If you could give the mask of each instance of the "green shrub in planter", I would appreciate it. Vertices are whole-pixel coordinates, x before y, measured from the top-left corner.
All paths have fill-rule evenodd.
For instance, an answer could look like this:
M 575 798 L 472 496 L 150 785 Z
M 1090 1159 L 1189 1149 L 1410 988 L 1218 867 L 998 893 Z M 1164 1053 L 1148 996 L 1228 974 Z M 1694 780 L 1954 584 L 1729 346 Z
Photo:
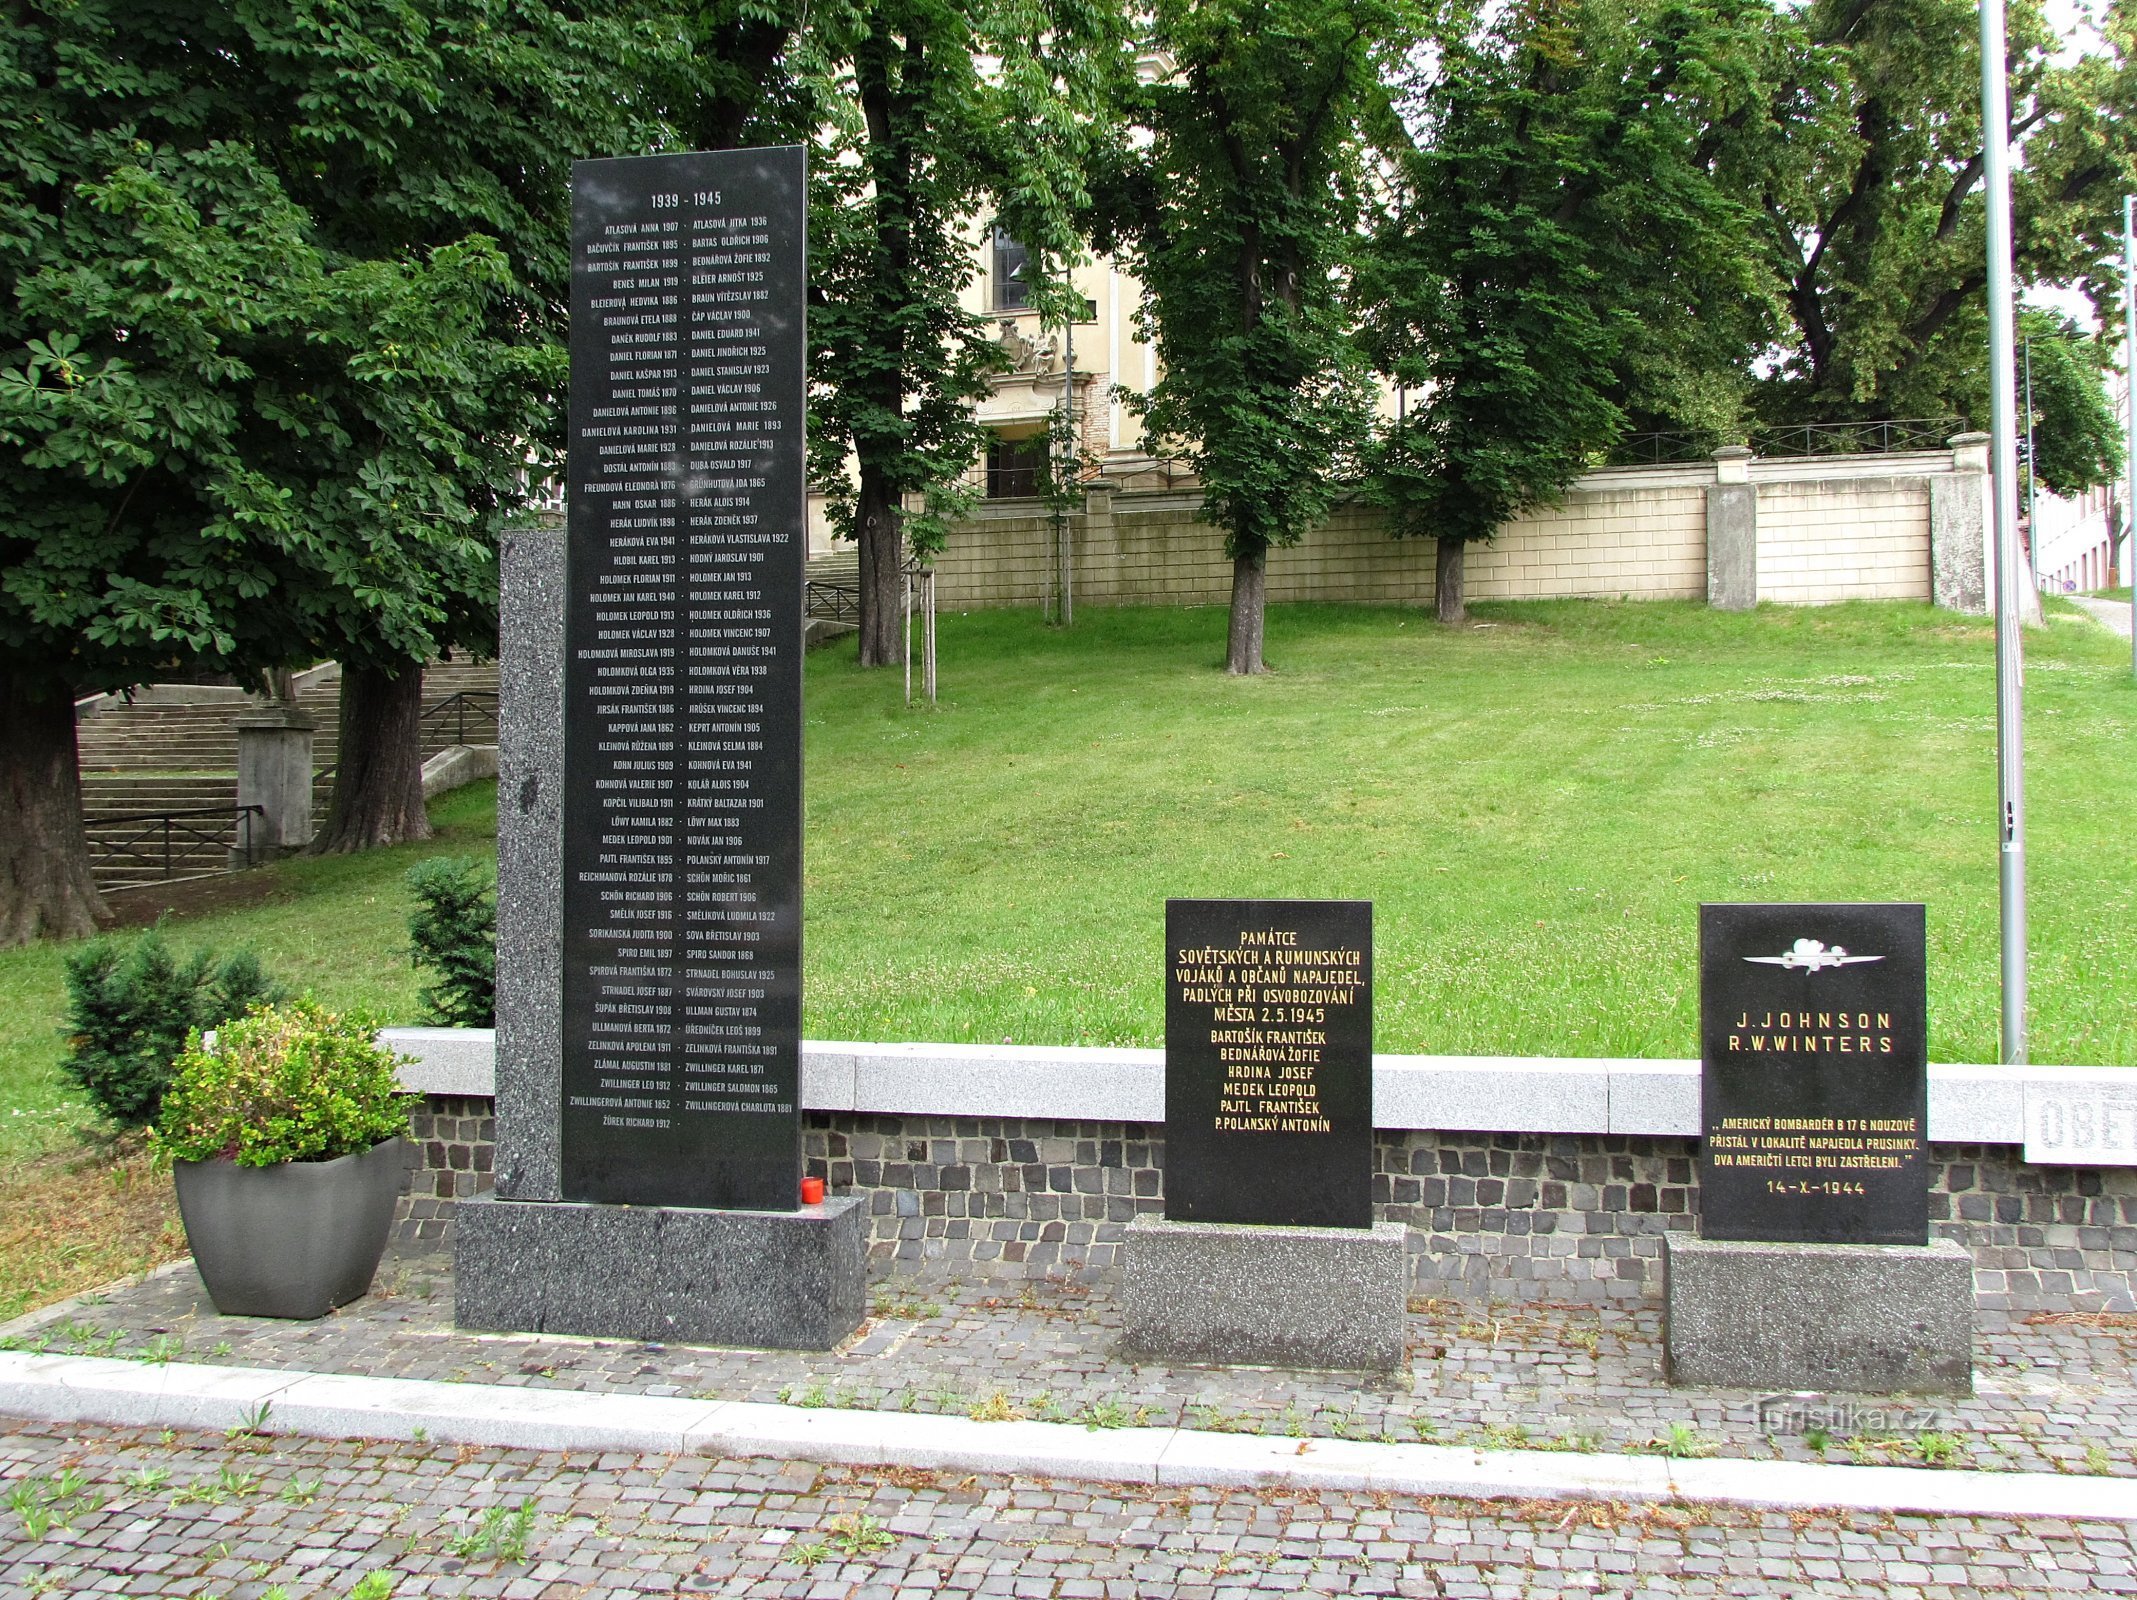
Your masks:
M 131 942 L 98 938 L 65 957 L 68 1052 L 61 1067 L 105 1116 L 124 1127 L 153 1124 L 176 1060 L 193 1032 L 213 1029 L 256 1005 L 285 999 L 284 992 L 265 977 L 255 956 L 243 949 L 219 961 L 205 948 L 181 960 L 156 927 Z
M 219 1029 L 211 1051 L 196 1034 L 178 1060 L 163 1102 L 157 1143 L 161 1149 L 179 1161 L 229 1160 L 242 1167 L 266 1167 L 288 1162 L 316 1162 L 364 1152 L 383 1141 L 406 1135 L 418 1096 L 402 1091 L 396 1075 L 400 1057 L 376 1044 L 372 1025 L 301 1000 L 282 1005 L 261 1007 Z
M 394 1054 L 375 1045 L 370 1024 L 301 1001 L 257 1009 L 219 1029 L 211 1050 L 196 1033 L 180 1058 L 163 1104 L 156 1145 L 173 1160 L 176 1193 L 190 1248 L 211 1299 L 221 1314 L 313 1319 L 368 1292 L 386 1244 L 406 1168 L 410 1114 L 417 1097 L 399 1089 Z
M 494 1025 L 496 910 L 494 874 L 472 857 L 430 859 L 408 870 L 405 880 L 417 903 L 408 920 L 414 964 L 435 975 L 422 989 L 427 1021 L 447 1027 L 489 1027 Z

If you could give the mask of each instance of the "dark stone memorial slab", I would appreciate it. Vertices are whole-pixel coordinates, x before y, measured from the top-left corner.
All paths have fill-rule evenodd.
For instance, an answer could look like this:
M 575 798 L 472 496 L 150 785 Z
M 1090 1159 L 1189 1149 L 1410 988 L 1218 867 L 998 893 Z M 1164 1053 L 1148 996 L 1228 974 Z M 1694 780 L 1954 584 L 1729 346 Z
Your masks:
M 1362 901 L 1168 900 L 1166 915 L 1166 1217 L 1176 1221 L 1361 1228 L 1371 1227 L 1371 903 Z
M 1673 1383 L 1793 1391 L 1970 1392 L 1973 1260 L 1963 1246 L 1927 1237 L 1925 912 L 1920 904 L 1720 904 L 1701 907 L 1702 1117 L 1700 1235 L 1665 1235 L 1665 1370 Z
M 1407 1282 L 1406 1229 L 1372 1216 L 1372 907 L 1367 901 L 1171 900 L 1165 917 L 1167 974 L 1165 1216 L 1137 1215 L 1122 1232 L 1123 1343 L 1131 1353 L 1163 1360 L 1385 1370 L 1401 1367 Z
M 580 162 L 574 169 L 568 573 L 566 595 L 561 1191 L 567 1201 L 794 1210 L 801 1171 L 799 1085 L 805 220 L 804 152 L 786 148 Z
M 847 1336 L 864 1312 L 866 1212 L 853 1196 L 800 1207 L 801 661 L 803 639 L 804 153 L 776 148 L 587 162 L 575 167 L 568 537 L 528 529 L 505 541 L 501 563 L 497 1194 L 463 1204 L 455 1224 L 456 1316 L 462 1327 L 821 1349 Z
M 1920 904 L 1709 904 L 1701 907 L 1702 1118 L 1701 1233 L 1708 1239 L 1921 1245 L 1927 1240 L 1926 1084 L 1927 1080 L 1925 915 Z

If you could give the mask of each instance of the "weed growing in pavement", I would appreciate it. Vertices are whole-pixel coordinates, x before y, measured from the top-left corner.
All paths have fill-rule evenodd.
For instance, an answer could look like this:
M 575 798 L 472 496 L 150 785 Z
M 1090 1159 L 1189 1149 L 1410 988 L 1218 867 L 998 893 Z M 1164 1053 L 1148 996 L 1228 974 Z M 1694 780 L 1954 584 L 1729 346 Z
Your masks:
M 166 1468 L 157 1467 L 139 1469 L 128 1475 L 124 1481 L 127 1488 L 139 1494 L 152 1494 L 161 1490 L 170 1480 L 171 1472 Z
M 394 1575 L 388 1571 L 378 1570 L 365 1575 L 348 1592 L 347 1600 L 391 1600 L 395 1585 Z
M 1913 1452 L 1923 1465 L 1934 1467 L 1952 1465 L 1964 1450 L 1964 1443 L 1957 1435 L 1947 1432 L 1925 1431 L 1919 1434 L 1913 1445 Z
M 523 1501 L 516 1509 L 498 1505 L 489 1507 L 477 1522 L 446 1544 L 449 1554 L 468 1559 L 493 1559 L 517 1564 L 526 1560 L 528 1540 L 533 1529 L 536 1515 L 531 1501 Z
M 225 1431 L 226 1438 L 233 1440 L 256 1438 L 264 1432 L 272 1409 L 272 1401 L 263 1400 L 241 1413 L 239 1422 Z
M 825 1542 L 836 1552 L 849 1559 L 864 1558 L 894 1546 L 896 1540 L 881 1520 L 865 1514 L 851 1513 L 835 1517 L 827 1529 Z
M 803 1408 L 814 1409 L 832 1407 L 835 1403 L 833 1395 L 820 1383 L 813 1383 L 805 1389 L 795 1385 L 784 1386 L 776 1394 L 781 1403 Z
M 872 1313 L 879 1318 L 915 1321 L 924 1321 L 940 1316 L 943 1309 L 940 1303 L 920 1297 L 920 1286 L 915 1282 L 893 1278 L 878 1286 L 872 1300 Z
M 308 1480 L 293 1478 L 283 1486 L 277 1497 L 283 1503 L 298 1506 L 308 1506 L 316 1499 L 323 1485 L 323 1478 L 315 1477 Z
M 1022 1421 L 1027 1419 L 1029 1414 L 1010 1400 L 1002 1391 L 997 1390 L 982 1401 L 968 1409 L 966 1414 L 971 1420 L 983 1422 Z
M 19 1519 L 24 1537 L 31 1543 L 40 1542 L 53 1527 L 72 1529 L 75 1518 L 101 1509 L 106 1497 L 102 1492 L 85 1488 L 86 1480 L 80 1470 L 69 1468 L 53 1476 L 39 1475 L 20 1480 L 8 1490 L 3 1502 Z
M 1413 1417 L 1410 1421 L 1410 1427 L 1418 1442 L 1430 1444 L 1436 1442 L 1438 1431 L 1437 1423 L 1426 1417 Z
M 1829 1430 L 1814 1426 L 1806 1430 L 1803 1436 L 1806 1447 L 1822 1457 L 1832 1442 Z
M 184 1349 L 183 1336 L 165 1333 L 154 1336 L 133 1353 L 134 1359 L 154 1364 L 167 1364 L 177 1359 Z
M 1645 1452 L 1675 1459 L 1689 1459 L 1707 1456 L 1714 1453 L 1715 1446 L 1704 1440 L 1690 1424 L 1674 1421 L 1668 1425 L 1663 1434 L 1652 1437 L 1638 1448 Z
M 1151 1407 L 1140 1404 L 1131 1410 L 1112 1400 L 1090 1402 L 1068 1420 L 1094 1431 L 1147 1425 L 1151 1414 Z
M 2107 1451 L 2100 1444 L 2094 1443 L 2086 1446 L 2085 1456 L 2087 1470 L 2096 1475 L 2106 1475 L 2112 1471 L 2112 1463 Z

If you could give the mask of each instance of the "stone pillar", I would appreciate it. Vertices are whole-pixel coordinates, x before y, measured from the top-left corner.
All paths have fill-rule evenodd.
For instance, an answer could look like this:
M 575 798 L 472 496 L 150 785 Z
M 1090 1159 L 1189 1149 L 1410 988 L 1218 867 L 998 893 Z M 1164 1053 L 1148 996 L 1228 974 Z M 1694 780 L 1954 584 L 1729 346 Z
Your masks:
M 563 518 L 547 518 L 507 534 L 500 549 L 497 1021 L 495 1189 L 501 1200 L 560 1201 L 561 1098 L 563 687 L 565 658 L 566 544 Z
M 1976 432 L 1952 437 L 1952 472 L 1930 478 L 1930 557 L 1933 601 L 1938 607 L 1979 615 L 1990 610 L 1990 544 L 1993 520 L 1989 514 L 1989 434 Z
M 313 839 L 313 757 L 315 720 L 294 705 L 272 704 L 241 713 L 234 720 L 237 736 L 237 805 L 259 805 L 261 813 L 250 817 L 248 850 L 247 822 L 240 817 L 231 853 L 233 867 L 249 867 L 307 847 Z
M 1716 609 L 1749 610 L 1757 604 L 1757 500 L 1748 470 L 1754 452 L 1743 446 L 1724 446 L 1714 452 L 1716 482 L 1706 489 L 1706 530 L 1708 603 Z

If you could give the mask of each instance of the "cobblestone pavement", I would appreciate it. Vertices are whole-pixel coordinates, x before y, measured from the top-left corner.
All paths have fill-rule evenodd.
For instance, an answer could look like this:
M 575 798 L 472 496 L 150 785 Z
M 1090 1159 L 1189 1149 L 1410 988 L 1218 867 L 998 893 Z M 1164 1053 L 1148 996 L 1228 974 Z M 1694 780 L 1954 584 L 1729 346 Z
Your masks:
M 1968 1400 L 1835 1402 L 1821 1416 L 1794 1412 L 1762 1428 L 1757 1394 L 1723 1390 L 1673 1390 L 1662 1381 L 1660 1309 L 1414 1300 L 1408 1316 L 1408 1371 L 1396 1378 L 1135 1363 L 1117 1354 L 1121 1319 L 1109 1284 L 888 1280 L 874 1287 L 874 1316 L 838 1351 L 798 1353 L 460 1333 L 453 1328 L 450 1259 L 444 1251 L 407 1250 L 388 1257 L 372 1296 L 314 1324 L 217 1317 L 189 1266 L 143 1282 L 6 1343 L 52 1351 L 378 1376 L 971 1415 L 987 1420 L 1031 1418 L 1491 1446 L 1694 1454 L 2137 1476 L 2137 1315 L 1979 1313 L 1976 1396 Z
M 1386 1494 L 1195 1490 L 1155 1498 L 1045 1480 L 611 1454 L 597 1455 L 23 1427 L 0 1436 L 0 1600 L 53 1596 L 328 1597 L 482 1596 L 511 1600 L 606 1600 L 649 1595 L 894 1599 L 932 1595 L 1195 1599 L 1263 1594 L 1643 1598 L 2137 1594 L 2137 1524 L 1747 1512 L 1696 1507 L 1422 1500 Z

